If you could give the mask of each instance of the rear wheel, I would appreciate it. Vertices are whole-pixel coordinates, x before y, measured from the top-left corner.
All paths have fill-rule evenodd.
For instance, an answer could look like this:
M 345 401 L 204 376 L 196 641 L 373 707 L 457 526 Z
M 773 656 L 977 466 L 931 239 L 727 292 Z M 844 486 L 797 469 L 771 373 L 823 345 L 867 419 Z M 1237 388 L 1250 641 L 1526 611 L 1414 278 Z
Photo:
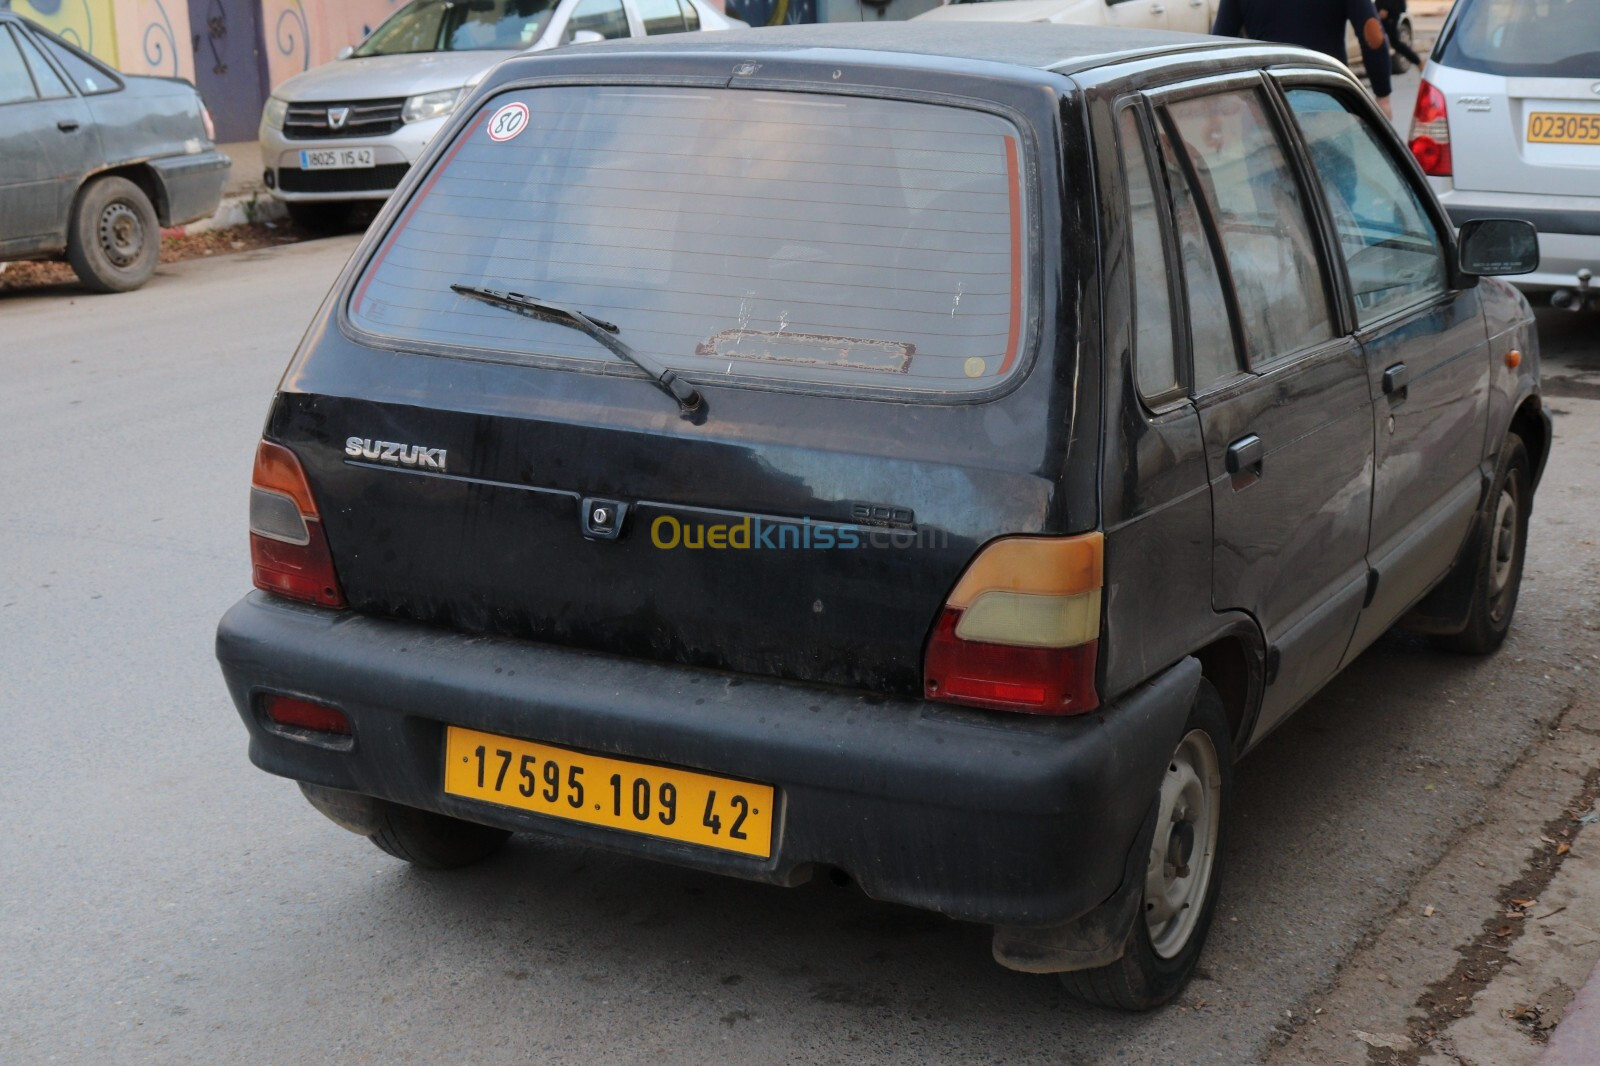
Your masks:
M 462 867 L 485 859 L 499 851 L 510 835 L 508 831 L 397 804 L 384 802 L 377 817 L 379 828 L 367 837 L 380 849 L 393 856 L 423 868 L 446 869 Z
M 1151 1010 L 1177 996 L 1192 975 L 1214 916 L 1221 880 L 1228 807 L 1232 785 L 1232 749 L 1228 723 L 1219 698 L 1209 683 L 1202 680 L 1183 735 L 1168 764 L 1158 794 L 1156 827 L 1147 861 L 1143 898 L 1122 957 L 1107 966 L 1060 975 L 1070 995 L 1094 1005 L 1123 1010 Z
M 159 262 L 160 229 L 156 213 L 147 195 L 134 183 L 122 177 L 106 176 L 92 182 L 81 193 L 69 224 L 68 260 L 84 287 L 98 293 L 126 292 L 142 286 L 154 272 Z
M 1473 595 L 1466 626 L 1459 633 L 1434 637 L 1434 643 L 1444 649 L 1483 655 L 1498 649 L 1508 633 L 1518 599 L 1526 546 L 1528 519 L 1531 509 L 1531 466 L 1525 445 L 1517 434 L 1509 434 L 1504 444 L 1491 487 L 1480 515 L 1477 555 L 1461 564 L 1473 566 Z

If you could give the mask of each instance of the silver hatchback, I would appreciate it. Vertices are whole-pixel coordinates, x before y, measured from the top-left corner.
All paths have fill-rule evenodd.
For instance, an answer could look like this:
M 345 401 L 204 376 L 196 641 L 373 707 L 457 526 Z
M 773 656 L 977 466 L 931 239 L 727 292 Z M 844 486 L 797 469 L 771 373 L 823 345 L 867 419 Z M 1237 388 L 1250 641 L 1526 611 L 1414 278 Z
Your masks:
M 1517 280 L 1528 291 L 1552 292 L 1557 306 L 1577 307 L 1595 301 L 1588 280 L 1600 270 L 1600 5 L 1593 0 L 1458 0 L 1424 71 L 1411 130 L 1411 147 L 1455 224 L 1479 217 L 1516 217 L 1533 223 L 1539 231 L 1543 260 L 1539 271 Z
M 264 108 L 259 133 L 266 184 L 302 226 L 325 226 L 355 201 L 385 200 L 458 104 L 496 64 L 516 54 L 616 38 L 728 29 L 745 25 L 698 0 L 413 0 L 338 60 L 293 77 L 276 88 Z

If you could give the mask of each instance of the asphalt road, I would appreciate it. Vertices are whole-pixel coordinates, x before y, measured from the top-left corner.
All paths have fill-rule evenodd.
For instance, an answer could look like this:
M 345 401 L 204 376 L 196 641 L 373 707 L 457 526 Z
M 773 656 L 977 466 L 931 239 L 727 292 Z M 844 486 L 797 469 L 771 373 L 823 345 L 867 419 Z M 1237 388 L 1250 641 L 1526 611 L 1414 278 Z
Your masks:
M 1594 688 L 1597 508 L 1588 449 L 1557 450 L 1538 501 L 1519 622 L 1501 654 L 1478 662 L 1390 640 L 1371 651 L 1243 763 L 1221 913 L 1197 980 L 1177 1005 L 1153 1016 L 1123 1017 L 1072 1006 L 1051 979 L 1005 972 L 990 961 L 986 930 L 871 901 L 831 885 L 784 891 L 521 839 L 485 866 L 454 874 L 418 873 L 322 819 L 289 783 L 256 772 L 210 653 L 215 620 L 248 587 L 245 506 L 252 452 L 272 388 L 303 327 L 355 241 L 343 238 L 164 268 L 145 291 L 108 298 L 63 291 L 0 298 L 0 782 L 0 1061 L 547 1062 L 1243 1062 L 1260 1055 L 1289 1011 L 1325 985 L 1354 946 L 1479 813 L 1489 791 L 1569 700 Z M 1547 343 L 1559 349 L 1558 433 L 1592 442 L 1600 428 L 1598 319 L 1546 315 Z

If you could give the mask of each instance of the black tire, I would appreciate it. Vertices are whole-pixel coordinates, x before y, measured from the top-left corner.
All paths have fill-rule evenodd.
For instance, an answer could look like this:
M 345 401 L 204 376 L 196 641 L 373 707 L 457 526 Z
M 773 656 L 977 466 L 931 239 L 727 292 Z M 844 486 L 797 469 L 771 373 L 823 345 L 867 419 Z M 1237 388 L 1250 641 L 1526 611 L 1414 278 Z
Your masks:
M 1173 926 L 1163 929 L 1163 944 L 1159 950 L 1146 914 L 1155 910 L 1148 886 L 1156 876 L 1155 856 L 1170 858 L 1178 820 L 1158 816 L 1147 888 L 1120 959 L 1106 966 L 1059 975 L 1070 996 L 1093 1006 L 1126 1011 L 1148 1011 L 1169 1002 L 1184 988 L 1194 971 L 1213 920 L 1222 879 L 1233 778 L 1233 752 L 1228 721 L 1219 697 L 1209 683 L 1202 680 L 1174 759 L 1178 759 L 1197 732 L 1209 740 L 1215 756 L 1218 780 L 1216 826 L 1206 884 L 1198 886 L 1200 903 L 1196 914 L 1176 942 L 1166 939 Z M 1201 860 L 1202 851 L 1186 853 L 1184 865 Z M 1195 845 L 1203 850 L 1205 841 L 1195 838 Z M 1177 773 L 1176 763 L 1169 765 L 1169 773 Z
M 157 215 L 148 197 L 138 186 L 123 177 L 109 176 L 94 180 L 81 191 L 69 223 L 68 260 L 83 286 L 96 293 L 124 292 L 139 288 L 151 277 L 159 263 L 160 229 Z
M 395 857 L 420 867 L 430 869 L 453 869 L 476 863 L 498 852 L 510 836 L 508 831 L 393 803 L 383 803 L 379 817 L 380 829 L 368 837 L 378 848 Z
M 347 225 L 350 214 L 350 205 L 339 202 L 330 203 L 318 202 L 287 202 L 286 205 L 291 221 L 299 228 L 316 233 L 334 232 L 343 228 Z
M 1466 626 L 1458 633 L 1432 637 L 1434 645 L 1446 650 L 1481 655 L 1495 651 L 1503 642 L 1514 617 L 1523 569 L 1532 493 L 1531 465 L 1525 444 L 1515 432 L 1507 435 L 1491 485 L 1478 519 L 1477 551 L 1461 565 L 1471 565 L 1473 591 Z

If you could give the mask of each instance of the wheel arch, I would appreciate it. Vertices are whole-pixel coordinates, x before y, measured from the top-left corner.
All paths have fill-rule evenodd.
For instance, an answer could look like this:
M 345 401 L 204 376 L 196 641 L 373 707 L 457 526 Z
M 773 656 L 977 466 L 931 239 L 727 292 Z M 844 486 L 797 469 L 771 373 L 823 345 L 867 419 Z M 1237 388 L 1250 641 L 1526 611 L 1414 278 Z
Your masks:
M 1201 663 L 1202 675 L 1218 694 L 1228 720 L 1236 757 L 1243 753 L 1255 725 L 1265 686 L 1265 647 L 1254 623 L 1242 619 L 1233 622 L 1207 644 L 1191 653 Z
M 156 171 L 147 162 L 128 163 L 91 172 L 80 182 L 73 200 L 71 209 L 74 215 L 86 192 L 96 182 L 107 177 L 121 177 L 131 182 L 145 194 L 155 210 L 159 224 L 164 227 L 170 224 L 171 215 L 169 198 L 164 183 Z
M 1532 394 L 1523 399 L 1511 419 L 1509 431 L 1518 435 L 1522 440 L 1528 452 L 1531 471 L 1532 487 L 1536 488 L 1542 476 L 1551 445 L 1551 426 L 1541 398 L 1538 394 Z

